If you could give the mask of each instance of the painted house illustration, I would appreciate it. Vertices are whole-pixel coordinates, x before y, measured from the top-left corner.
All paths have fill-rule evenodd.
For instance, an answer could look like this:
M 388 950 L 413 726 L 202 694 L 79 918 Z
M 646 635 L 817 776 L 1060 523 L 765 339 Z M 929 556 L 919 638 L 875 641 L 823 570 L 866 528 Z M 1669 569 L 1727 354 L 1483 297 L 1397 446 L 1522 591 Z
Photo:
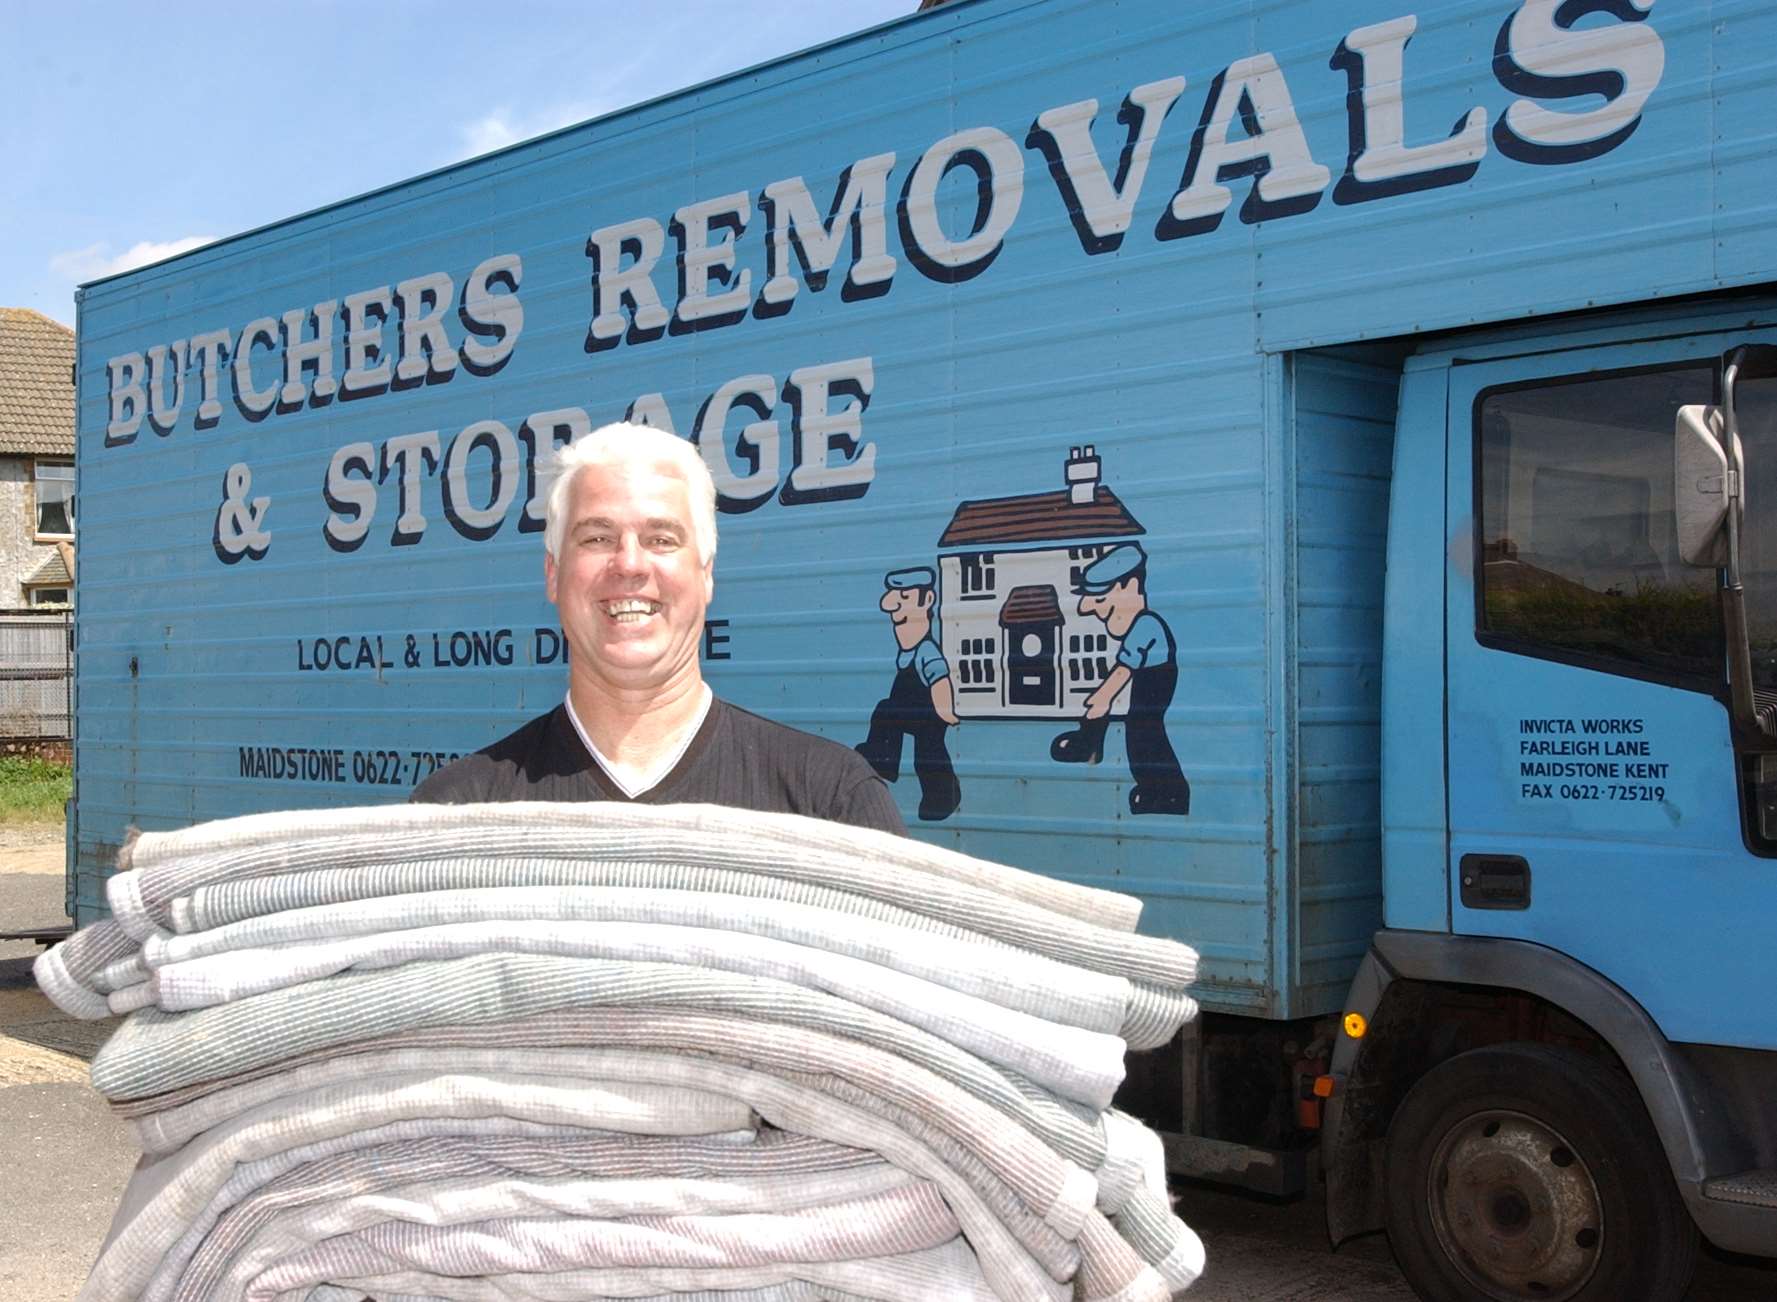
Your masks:
M 963 718 L 1075 720 L 1082 714 L 1084 698 L 1110 674 L 1118 644 L 1098 619 L 1079 614 L 1075 591 L 1083 570 L 1107 551 L 1146 532 L 1115 494 L 1101 482 L 1101 462 L 1093 445 L 1072 448 L 1064 466 L 1064 487 L 1054 492 L 961 502 L 939 541 L 940 646 L 951 668 L 957 714 Z M 1127 690 L 1117 698 L 1111 714 L 1121 718 L 1127 706 Z

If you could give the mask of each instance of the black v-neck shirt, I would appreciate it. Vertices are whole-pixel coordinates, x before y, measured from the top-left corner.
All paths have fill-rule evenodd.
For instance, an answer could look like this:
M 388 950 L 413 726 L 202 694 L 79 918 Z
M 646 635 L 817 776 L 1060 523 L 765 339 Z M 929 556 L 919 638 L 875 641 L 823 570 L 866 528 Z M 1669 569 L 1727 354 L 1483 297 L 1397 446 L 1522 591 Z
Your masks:
M 903 834 L 906 828 L 885 784 L 856 752 L 838 743 L 779 724 L 716 698 L 678 763 L 658 784 L 632 798 L 616 786 L 582 741 L 563 704 L 534 719 L 495 744 L 443 767 L 417 786 L 409 799 L 417 803 L 465 803 L 519 801 L 612 801 L 649 804 L 706 803 L 771 812 L 786 812 Z

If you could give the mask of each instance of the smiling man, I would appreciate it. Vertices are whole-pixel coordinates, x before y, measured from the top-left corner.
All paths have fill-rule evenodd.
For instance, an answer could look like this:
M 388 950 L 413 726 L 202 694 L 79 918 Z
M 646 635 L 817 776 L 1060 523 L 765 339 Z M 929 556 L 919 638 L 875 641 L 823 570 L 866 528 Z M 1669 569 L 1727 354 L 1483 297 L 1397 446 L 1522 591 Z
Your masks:
M 715 489 L 697 449 L 676 436 L 642 426 L 615 423 L 580 439 L 560 454 L 546 509 L 544 580 L 570 652 L 568 690 L 564 702 L 503 739 L 438 771 L 414 790 L 413 801 L 443 803 L 517 800 L 699 802 L 825 818 L 900 833 L 905 828 L 884 784 L 864 761 L 848 747 L 778 724 L 716 698 L 703 679 L 698 655 L 706 610 L 713 594 L 716 545 Z

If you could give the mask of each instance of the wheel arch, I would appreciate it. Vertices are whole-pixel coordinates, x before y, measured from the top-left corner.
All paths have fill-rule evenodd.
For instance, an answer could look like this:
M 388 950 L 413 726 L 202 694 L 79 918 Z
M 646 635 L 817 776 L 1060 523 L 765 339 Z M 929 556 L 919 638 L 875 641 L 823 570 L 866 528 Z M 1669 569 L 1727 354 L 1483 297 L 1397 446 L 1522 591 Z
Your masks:
M 1323 1126 L 1321 1154 L 1327 1181 L 1329 1231 L 1334 1243 L 1383 1226 L 1384 1142 L 1394 1110 L 1411 1085 L 1429 1068 L 1467 1049 L 1513 1040 L 1576 1044 L 1613 1059 L 1635 1084 L 1686 1204 L 1696 1209 L 1705 1175 L 1734 1167 L 1741 1145 L 1705 1083 L 1635 1000 L 1599 973 L 1554 950 L 1524 941 L 1400 931 L 1378 932 L 1352 986 L 1345 1009 L 1365 1017 L 1369 1029 L 1361 1039 L 1339 1034 L 1330 1065 L 1336 1083 Z

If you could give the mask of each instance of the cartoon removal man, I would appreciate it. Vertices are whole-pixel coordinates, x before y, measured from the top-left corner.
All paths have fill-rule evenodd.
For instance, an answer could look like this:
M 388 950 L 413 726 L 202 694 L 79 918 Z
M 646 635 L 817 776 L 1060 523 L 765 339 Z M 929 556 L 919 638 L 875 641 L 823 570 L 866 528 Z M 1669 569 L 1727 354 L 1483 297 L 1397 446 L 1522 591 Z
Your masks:
M 1146 596 L 1146 554 L 1138 544 L 1128 543 L 1113 548 L 1083 571 L 1077 588 L 1079 613 L 1099 619 L 1120 642 L 1115 664 L 1103 683 L 1087 697 L 1084 716 L 1078 728 L 1053 739 L 1050 756 L 1060 762 L 1096 762 L 1101 758 L 1112 702 L 1127 684 L 1130 693 L 1124 736 L 1133 783 L 1128 799 L 1131 814 L 1189 814 L 1190 788 L 1166 733 L 1164 715 L 1173 698 L 1178 676 L 1175 639 L 1165 622 L 1148 608 Z
M 878 605 L 890 618 L 897 646 L 896 671 L 888 696 L 875 706 L 868 736 L 856 749 L 884 781 L 897 782 L 905 736 L 913 739 L 913 765 L 921 790 L 918 818 L 932 822 L 948 818 L 960 805 L 960 789 L 944 739 L 947 728 L 958 724 L 949 667 L 934 638 L 933 627 L 936 610 L 936 575 L 930 567 L 914 567 L 891 572 L 885 576 L 885 592 Z

